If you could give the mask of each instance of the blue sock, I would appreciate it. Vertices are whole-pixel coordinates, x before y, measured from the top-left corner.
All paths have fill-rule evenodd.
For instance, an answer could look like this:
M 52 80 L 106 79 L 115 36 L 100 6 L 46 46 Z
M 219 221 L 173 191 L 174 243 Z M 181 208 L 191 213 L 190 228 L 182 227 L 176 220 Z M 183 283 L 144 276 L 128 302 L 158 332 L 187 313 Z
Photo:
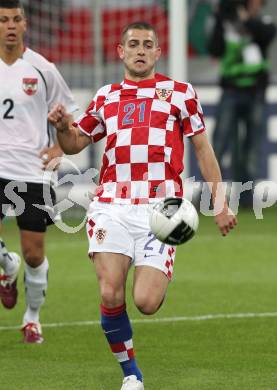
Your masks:
M 100 306 L 101 310 L 101 324 L 108 342 L 114 355 L 119 362 L 125 376 L 135 375 L 138 380 L 142 381 L 142 374 L 137 366 L 134 353 L 133 347 L 132 334 L 132 330 L 131 326 L 126 309 L 126 304 L 112 309 L 107 308 L 102 305 Z

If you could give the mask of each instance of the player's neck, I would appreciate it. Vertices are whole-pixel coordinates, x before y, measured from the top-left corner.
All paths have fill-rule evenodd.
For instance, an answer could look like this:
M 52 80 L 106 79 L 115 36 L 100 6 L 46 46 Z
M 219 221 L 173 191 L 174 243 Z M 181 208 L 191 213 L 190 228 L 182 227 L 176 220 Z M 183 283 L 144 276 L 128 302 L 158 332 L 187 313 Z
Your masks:
M 0 57 L 6 64 L 10 65 L 17 61 L 22 55 L 24 51 L 24 47 L 23 43 L 17 46 L 9 47 L 5 46 L 5 47 L 0 46 Z
M 155 77 L 155 73 L 154 71 L 148 74 L 142 75 L 138 75 L 132 74 L 129 72 L 125 72 L 125 79 L 129 80 L 136 83 L 141 81 L 154 79 Z

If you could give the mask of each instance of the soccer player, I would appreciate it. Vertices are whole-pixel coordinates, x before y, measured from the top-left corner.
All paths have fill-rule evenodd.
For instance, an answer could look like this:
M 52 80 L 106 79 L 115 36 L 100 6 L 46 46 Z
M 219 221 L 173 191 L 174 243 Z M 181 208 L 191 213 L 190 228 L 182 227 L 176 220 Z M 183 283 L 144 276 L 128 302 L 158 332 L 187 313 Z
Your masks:
M 149 209 L 153 203 L 170 196 L 182 197 L 183 193 L 180 175 L 183 169 L 183 155 L 184 151 L 183 136 L 189 137 L 194 148 L 204 179 L 211 184 L 213 201 L 216 202 L 216 194 L 224 200 L 223 209 L 214 216 L 221 234 L 225 235 L 236 225 L 236 218 L 229 210 L 220 186 L 221 176 L 215 156 L 206 136 L 202 110 L 195 91 L 190 84 L 175 81 L 168 77 L 155 73 L 155 65 L 161 53 L 156 32 L 152 26 L 142 21 L 127 26 L 123 32 L 121 42 L 118 46 L 118 54 L 123 63 L 125 71 L 125 78 L 121 83 L 109 85 L 100 88 L 86 111 L 77 121 L 70 125 L 70 119 L 63 105 L 57 105 L 49 114 L 48 118 L 57 129 L 58 138 L 61 146 L 65 152 L 71 154 L 78 153 L 88 145 L 106 137 L 106 144 L 100 176 L 100 185 L 88 213 L 87 231 L 89 242 L 89 254 L 94 264 L 100 288 L 101 300 L 100 308 L 102 328 L 112 351 L 122 368 L 124 377 L 121 390 L 144 390 L 142 374 L 137 364 L 133 348 L 132 329 L 126 309 L 125 298 L 126 279 L 131 264 L 135 265 L 133 289 L 133 299 L 138 309 L 143 313 L 149 315 L 155 313 L 162 305 L 173 270 L 175 248 L 160 242 L 150 233 L 149 222 Z
M 18 0 L 0 0 L 0 157 L 0 221 L 4 218 L 9 204 L 14 208 L 19 228 L 22 252 L 25 262 L 25 274 L 24 278 L 26 295 L 26 311 L 24 315 L 22 328 L 24 341 L 28 343 L 41 343 L 43 339 L 39 318 L 39 310 L 45 299 L 45 293 L 47 288 L 48 262 L 45 252 L 45 234 L 47 225 L 53 223 L 43 198 L 43 186 L 48 187 L 54 201 L 55 195 L 50 185 L 50 179 L 45 170 L 49 162 L 54 158 L 62 155 L 62 151 L 58 144 L 51 141 L 49 124 L 47 118 L 48 113 L 55 103 L 62 102 L 70 113 L 78 109 L 65 82 L 54 65 L 37 53 L 24 46 L 23 38 L 26 30 L 26 21 L 23 8 Z M 3 306 L 8 309 L 12 309 L 16 305 L 18 292 L 17 287 L 17 278 L 20 265 L 20 256 L 13 252 L 9 252 L 2 239 L 0 241 L 0 296 Z M 44 210 L 35 207 L 35 205 L 46 206 Z

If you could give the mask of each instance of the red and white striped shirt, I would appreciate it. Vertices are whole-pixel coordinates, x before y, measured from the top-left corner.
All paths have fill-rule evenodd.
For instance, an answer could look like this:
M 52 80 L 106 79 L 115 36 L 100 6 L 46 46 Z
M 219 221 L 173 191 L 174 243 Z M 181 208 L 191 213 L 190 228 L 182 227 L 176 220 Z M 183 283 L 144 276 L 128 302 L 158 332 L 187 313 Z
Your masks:
M 165 197 L 183 195 L 182 183 L 180 175 L 183 170 L 184 145 L 183 138 L 192 136 L 205 130 L 202 108 L 193 87 L 188 83 L 180 83 L 160 74 L 156 74 L 154 79 L 144 80 L 136 82 L 125 79 L 122 83 L 107 85 L 99 89 L 85 113 L 80 116 L 73 124 L 90 137 L 93 143 L 107 137 L 100 175 L 100 181 L 96 196 L 99 201 L 134 204 L 156 202 Z

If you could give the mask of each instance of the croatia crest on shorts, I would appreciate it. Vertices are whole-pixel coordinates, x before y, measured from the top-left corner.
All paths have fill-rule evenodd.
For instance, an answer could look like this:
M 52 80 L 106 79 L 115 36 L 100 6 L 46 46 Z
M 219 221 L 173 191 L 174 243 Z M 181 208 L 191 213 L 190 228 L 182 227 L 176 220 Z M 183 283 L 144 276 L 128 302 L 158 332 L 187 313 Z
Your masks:
M 106 236 L 106 230 L 102 229 L 104 228 L 100 228 L 96 230 L 95 234 L 96 240 L 99 245 L 102 244 Z
M 31 96 L 35 94 L 37 90 L 38 84 L 38 79 L 34 78 L 23 78 L 23 89 L 25 93 L 29 96 Z

